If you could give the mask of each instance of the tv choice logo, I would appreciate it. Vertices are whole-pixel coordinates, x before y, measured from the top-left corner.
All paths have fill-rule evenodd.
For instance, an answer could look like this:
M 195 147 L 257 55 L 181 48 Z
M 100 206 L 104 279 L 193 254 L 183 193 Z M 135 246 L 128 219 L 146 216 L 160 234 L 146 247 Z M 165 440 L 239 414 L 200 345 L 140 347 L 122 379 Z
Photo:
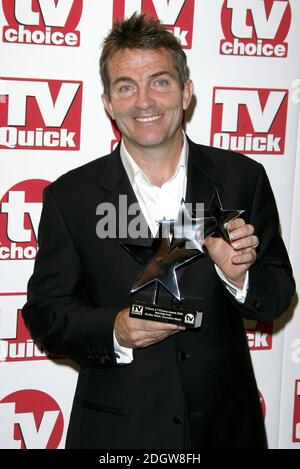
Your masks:
M 38 226 L 42 209 L 43 190 L 49 183 L 49 181 L 36 179 L 31 179 L 20 182 L 13 186 L 5 193 L 0 201 L 0 261 L 21 260 L 31 260 L 35 259 L 37 252 L 37 240 Z
M 295 381 L 295 390 L 294 403 L 293 424 L 293 435 L 292 440 L 295 444 L 300 442 L 300 379 Z
M 61 409 L 56 401 L 48 394 L 39 390 L 29 389 L 14 392 L 5 397 L 0 400 L 0 449 L 54 449 L 58 448 L 62 437 L 64 426 L 64 419 Z
M 183 49 L 188 49 L 192 48 L 194 17 L 194 6 L 195 0 L 114 0 L 113 5 L 113 22 L 122 19 L 129 17 L 135 12 L 142 13 L 147 13 L 155 19 L 159 19 L 167 28 L 179 41 Z
M 284 154 L 287 117 L 288 99 L 288 89 L 242 88 L 215 87 L 213 91 L 213 97 L 211 127 L 211 145 L 223 149 L 250 154 L 273 154 L 280 155 Z
M 4 337 L 3 332 L 1 332 L 0 343 L 0 367 L 1 363 L 42 360 L 49 359 L 45 352 L 38 347 L 34 342 L 26 326 L 22 317 L 21 309 L 14 310 L 14 317 L 9 317 L 9 321 L 14 323 L 15 330 L 14 337 L 10 338 Z M 11 323 L 10 328 L 13 327 Z
M 220 43 L 220 54 L 226 55 L 282 58 L 287 56 L 288 52 L 288 45 L 285 41 L 289 31 L 291 22 L 291 7 L 289 1 L 277 0 L 225 0 L 222 7 L 221 17 L 221 21 L 224 37 Z
M 83 4 L 83 0 L 2 0 L 3 11 L 7 21 L 7 25 L 3 27 L 2 38 L 2 42 L 11 43 L 59 46 L 78 47 L 80 44 L 80 32 L 76 29 L 81 17 Z
M 74 150 L 80 150 L 81 109 L 82 105 L 82 81 L 77 81 L 12 78 L 0 78 L 0 148 L 11 149 Z
M 273 324 L 271 323 L 246 320 L 245 323 L 245 332 L 247 337 L 249 349 L 252 351 L 263 350 L 271 350 L 272 348 L 273 328 Z

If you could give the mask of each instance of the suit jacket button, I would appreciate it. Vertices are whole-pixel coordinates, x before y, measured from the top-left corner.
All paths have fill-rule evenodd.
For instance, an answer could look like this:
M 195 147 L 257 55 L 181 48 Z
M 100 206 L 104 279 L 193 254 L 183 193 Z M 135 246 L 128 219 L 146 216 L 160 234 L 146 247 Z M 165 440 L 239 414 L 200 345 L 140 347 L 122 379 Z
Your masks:
M 179 425 L 181 425 L 183 422 L 182 418 L 178 415 L 174 415 L 173 418 L 173 420 L 174 424 Z
M 184 362 L 188 359 L 189 359 L 191 355 L 183 351 L 179 351 L 177 354 L 178 361 L 180 362 Z
M 259 301 L 255 301 L 253 304 L 254 308 L 258 311 L 261 312 L 265 310 L 265 308 Z

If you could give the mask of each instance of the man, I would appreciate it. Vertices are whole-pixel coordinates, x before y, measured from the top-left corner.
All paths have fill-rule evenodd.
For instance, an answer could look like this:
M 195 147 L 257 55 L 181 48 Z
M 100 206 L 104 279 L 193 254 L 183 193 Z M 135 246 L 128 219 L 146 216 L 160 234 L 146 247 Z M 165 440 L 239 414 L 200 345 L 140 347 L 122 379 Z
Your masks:
M 188 76 L 185 55 L 175 38 L 158 23 L 148 17 L 135 15 L 115 25 L 105 41 L 100 63 L 100 69 L 104 87 L 103 101 L 105 108 L 122 133 L 122 142 L 113 153 L 67 173 L 46 189 L 39 231 L 39 249 L 34 272 L 28 284 L 28 301 L 23 310 L 24 318 L 34 338 L 51 353 L 68 356 L 81 365 L 67 439 L 67 448 L 264 448 L 266 444 L 259 398 L 242 321 L 242 316 L 258 320 L 272 321 L 285 311 L 294 292 L 294 283 L 290 264 L 278 230 L 278 219 L 274 198 L 263 167 L 247 157 L 192 143 L 182 131 L 183 113 L 188 107 L 193 94 L 193 85 Z M 178 274 L 183 308 L 204 311 L 202 327 L 191 331 L 175 325 L 129 318 L 130 290 L 140 270 L 139 263 L 121 246 L 124 241 L 144 245 L 150 240 L 100 236 L 98 228 L 102 204 L 113 204 L 119 221 L 119 197 L 126 196 L 129 205 L 137 201 L 153 237 L 161 219 L 176 219 L 182 198 L 188 203 L 203 203 L 209 208 L 217 189 L 224 208 L 245 209 L 244 218 L 236 218 L 227 224 L 231 245 L 221 237 L 206 236 L 204 243 L 208 253 L 197 258 Z M 152 285 L 136 293 L 139 299 L 151 300 Z M 159 300 L 168 305 L 173 298 L 162 288 Z

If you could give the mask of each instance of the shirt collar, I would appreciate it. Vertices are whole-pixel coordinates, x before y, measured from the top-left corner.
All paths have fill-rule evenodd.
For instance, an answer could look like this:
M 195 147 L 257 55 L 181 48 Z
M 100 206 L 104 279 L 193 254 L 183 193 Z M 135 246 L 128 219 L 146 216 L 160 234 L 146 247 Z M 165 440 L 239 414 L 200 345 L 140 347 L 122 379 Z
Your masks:
M 124 143 L 122 138 L 120 149 L 120 155 L 122 163 L 125 169 L 131 184 L 132 185 L 136 179 L 138 175 L 141 175 L 146 182 L 150 185 L 150 183 L 147 177 L 127 150 Z M 179 160 L 175 171 L 173 175 L 170 180 L 174 179 L 177 175 L 180 169 L 183 168 L 186 174 L 187 169 L 188 149 L 187 139 L 185 134 L 183 131 L 183 145 Z

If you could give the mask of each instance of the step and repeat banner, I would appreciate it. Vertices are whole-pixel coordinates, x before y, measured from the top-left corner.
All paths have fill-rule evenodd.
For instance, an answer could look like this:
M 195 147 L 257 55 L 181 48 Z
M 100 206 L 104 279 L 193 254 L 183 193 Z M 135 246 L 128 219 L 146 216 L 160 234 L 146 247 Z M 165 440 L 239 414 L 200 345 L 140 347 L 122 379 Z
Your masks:
M 98 62 L 102 41 L 115 19 L 129 16 L 135 11 L 147 12 L 160 19 L 179 40 L 188 57 L 191 77 L 195 85 L 195 96 L 187 118 L 187 132 L 194 141 L 244 153 L 263 164 L 269 176 L 278 205 L 282 234 L 290 254 L 296 279 L 300 280 L 299 254 L 300 224 L 300 123 L 299 114 L 300 92 L 300 0 L 0 0 L 0 369 L 0 448 L 63 448 L 77 377 L 77 366 L 61 357 L 49 358 L 32 340 L 22 320 L 21 309 L 26 300 L 26 285 L 33 268 L 37 250 L 37 233 L 42 204 L 43 189 L 59 176 L 69 170 L 110 152 L 120 137 L 118 130 L 108 118 L 102 107 Z M 296 297 L 293 306 L 280 320 L 273 324 L 251 321 L 244 323 L 258 384 L 270 448 L 300 448 L 300 312 Z

